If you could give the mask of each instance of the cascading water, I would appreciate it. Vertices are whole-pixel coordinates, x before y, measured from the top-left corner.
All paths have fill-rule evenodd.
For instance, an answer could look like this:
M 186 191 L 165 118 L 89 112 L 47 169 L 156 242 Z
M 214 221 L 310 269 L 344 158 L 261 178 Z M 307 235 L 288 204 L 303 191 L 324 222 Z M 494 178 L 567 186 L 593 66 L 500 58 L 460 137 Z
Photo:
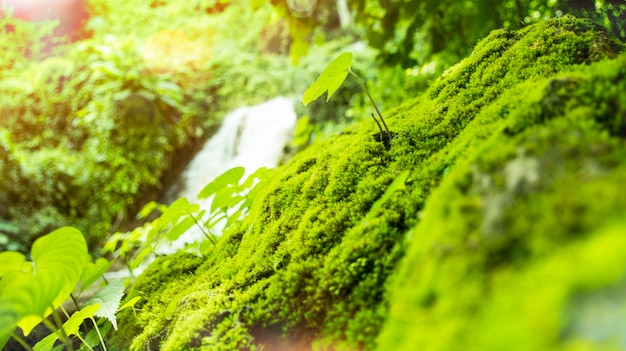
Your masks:
M 272 168 L 277 166 L 284 153 L 284 148 L 292 138 L 296 122 L 296 114 L 294 110 L 294 100 L 284 97 L 279 97 L 255 106 L 239 108 L 226 116 L 218 132 L 210 139 L 206 143 L 182 173 L 180 186 L 181 190 L 175 197 L 186 197 L 192 202 L 198 203 L 205 208 L 211 206 L 206 202 L 198 201 L 197 195 L 208 183 L 227 170 L 240 165 L 245 168 L 247 175 L 262 167 Z M 172 253 L 181 248 L 187 243 L 203 239 L 203 233 L 197 227 L 193 227 L 171 245 L 163 245 L 157 248 L 157 253 L 166 254 Z

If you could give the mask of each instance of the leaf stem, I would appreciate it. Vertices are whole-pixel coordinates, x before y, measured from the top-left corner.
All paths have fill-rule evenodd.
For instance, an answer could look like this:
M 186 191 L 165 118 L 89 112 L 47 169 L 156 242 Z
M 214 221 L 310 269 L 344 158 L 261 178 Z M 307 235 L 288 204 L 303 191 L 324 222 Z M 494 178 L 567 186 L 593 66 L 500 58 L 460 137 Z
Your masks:
M 81 342 L 89 349 L 87 350 L 94 351 L 94 349 L 78 334 L 80 333 L 76 333 L 76 335 Z M 107 351 L 106 348 L 103 350 Z
M 74 295 L 75 294 L 70 294 L 70 296 L 75 306 L 77 311 L 81 310 L 80 309 L 80 307 L 76 298 Z M 65 314 L 68 319 L 70 318 L 67 312 L 64 308 L 63 310 Z
M 62 323 L 58 328 L 46 318 L 41 321 L 54 333 L 58 333 L 59 338 L 69 351 L 73 351 L 74 349 L 68 336 L 63 328 Z M 55 310 L 52 314 L 53 314 L 56 323 L 60 323 L 60 318 Z
M 380 123 L 379 122 L 375 117 L 373 113 L 371 115 L 374 120 L 376 123 L 378 127 L 381 134 L 381 136 L 384 132 L 382 128 Z
M 30 351 L 32 351 L 32 349 L 28 343 L 21 337 L 18 335 L 14 333 L 11 334 L 11 335 L 15 341 L 16 340 L 25 350 Z
M 386 132 L 390 135 L 391 135 L 391 133 L 388 127 L 385 122 L 383 117 L 379 109 L 369 91 L 364 83 L 358 75 L 353 71 L 349 68 L 348 69 L 348 73 L 355 78 L 367 95 L 369 99 L 374 107 L 377 113 L 380 118 L 382 123 L 385 128 Z
M 189 215 L 192 219 L 196 225 L 207 239 L 213 243 L 215 245 L 216 243 L 210 235 L 204 229 L 196 219 L 190 211 L 189 214 Z
M 100 340 L 102 347 L 104 351 L 107 351 L 107 349 L 103 340 L 102 336 L 95 320 L 93 317 L 90 317 L 90 318 L 93 323 Z

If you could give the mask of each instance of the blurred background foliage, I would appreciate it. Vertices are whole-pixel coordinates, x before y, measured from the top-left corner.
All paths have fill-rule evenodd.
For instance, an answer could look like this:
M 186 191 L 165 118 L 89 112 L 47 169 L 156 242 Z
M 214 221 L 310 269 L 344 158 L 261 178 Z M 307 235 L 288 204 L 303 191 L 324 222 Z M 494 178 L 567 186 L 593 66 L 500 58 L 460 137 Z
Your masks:
M 626 38 L 626 3 L 613 0 L 461 0 L 132 0 L 78 0 L 88 15 L 78 35 L 52 36 L 58 21 L 27 22 L 5 8 L 0 23 L 0 172 L 0 249 L 27 249 L 35 238 L 63 225 L 74 225 L 86 234 L 92 251 L 113 231 L 124 228 L 144 202 L 155 200 L 202 141 L 212 133 L 225 114 L 236 107 L 258 103 L 280 95 L 298 97 L 332 59 L 343 51 L 355 52 L 354 70 L 364 79 L 383 111 L 423 91 L 435 78 L 470 52 L 475 43 L 494 29 L 504 27 L 516 29 L 545 18 L 570 14 L 591 18 L 624 42 Z M 296 152 L 312 141 L 355 120 L 370 118 L 371 107 L 356 82 L 348 80 L 329 104 L 317 100 L 306 109 L 296 106 L 300 119 L 291 152 Z

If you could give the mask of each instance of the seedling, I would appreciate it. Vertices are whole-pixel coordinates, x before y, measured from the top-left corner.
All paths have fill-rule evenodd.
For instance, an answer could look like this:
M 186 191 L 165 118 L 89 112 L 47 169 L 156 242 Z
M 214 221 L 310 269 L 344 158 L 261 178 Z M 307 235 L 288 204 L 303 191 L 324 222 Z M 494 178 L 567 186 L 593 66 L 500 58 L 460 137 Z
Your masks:
M 373 136 L 377 142 L 382 142 L 386 148 L 390 148 L 390 142 L 393 137 L 393 133 L 389 129 L 378 107 L 366 86 L 362 80 L 351 68 L 352 60 L 353 56 L 351 52 L 345 52 L 333 60 L 324 70 L 314 83 L 310 85 L 304 93 L 302 100 L 303 105 L 306 106 L 310 103 L 318 98 L 326 92 L 328 92 L 326 101 L 328 102 L 337 89 L 343 84 L 348 75 L 353 76 L 365 92 L 373 106 L 380 120 L 380 123 L 373 113 L 371 115 L 378 127 L 379 132 Z

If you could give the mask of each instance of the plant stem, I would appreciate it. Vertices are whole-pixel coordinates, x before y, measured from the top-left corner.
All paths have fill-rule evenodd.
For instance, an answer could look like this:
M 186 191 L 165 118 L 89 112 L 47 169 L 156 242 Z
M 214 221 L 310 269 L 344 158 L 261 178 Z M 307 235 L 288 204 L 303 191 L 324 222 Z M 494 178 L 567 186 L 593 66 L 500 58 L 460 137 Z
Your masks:
M 210 236 L 204 229 L 196 219 L 190 211 L 189 214 L 189 215 L 192 219 L 196 225 L 201 231 L 205 237 L 209 240 L 215 245 L 215 243 L 213 239 Z
M 348 69 L 348 73 L 355 78 L 367 95 L 369 99 L 374 107 L 377 113 L 380 118 L 382 123 L 385 128 L 386 132 L 390 135 L 391 135 L 391 133 L 388 127 L 385 122 L 383 117 L 379 109 L 369 91 L 364 83 L 361 79 L 355 72 L 350 69 Z
M 107 351 L 107 349 L 104 342 L 101 334 L 98 327 L 96 322 L 94 318 L 92 317 L 90 317 L 90 318 L 93 323 L 100 340 L 102 347 L 104 351 Z
M 27 351 L 32 351 L 32 349 L 28 343 L 21 337 L 18 335 L 14 333 L 13 332 L 11 336 Z
M 376 122 L 382 137 L 382 135 L 384 132 L 381 126 L 381 125 L 375 117 L 373 113 L 371 115 L 375 122 Z
M 94 350 L 78 333 L 76 335 L 78 338 L 83 344 L 84 345 L 91 351 L 95 351 Z M 106 351 L 106 347 L 104 350 Z
M 68 318 L 69 320 L 70 316 L 68 312 L 67 312 L 65 308 L 61 305 L 60 308 L 64 314 L 67 320 Z M 80 310 L 77 303 L 76 304 L 76 300 L 74 300 L 73 294 L 70 294 L 71 297 L 75 304 L 77 308 L 77 311 Z
M 70 296 L 75 306 L 77 311 L 81 310 L 77 300 L 73 294 L 70 294 Z M 65 313 L 68 319 L 69 319 L 69 316 L 65 310 L 64 311 Z
M 47 319 L 45 317 L 42 322 L 54 333 L 58 333 L 59 338 L 64 345 L 65 345 L 67 350 L 72 351 L 74 351 L 74 349 L 69 338 L 66 333 L 61 324 L 58 328 Z M 55 310 L 53 314 L 55 321 L 55 322 L 60 323 L 60 319 Z

